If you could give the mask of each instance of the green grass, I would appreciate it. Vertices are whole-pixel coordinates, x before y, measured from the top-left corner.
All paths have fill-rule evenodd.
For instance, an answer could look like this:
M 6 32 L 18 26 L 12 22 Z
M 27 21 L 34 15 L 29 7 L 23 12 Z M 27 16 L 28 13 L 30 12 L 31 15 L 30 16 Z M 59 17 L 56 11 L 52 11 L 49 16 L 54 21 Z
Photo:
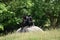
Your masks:
M 9 34 L 5 36 L 1 36 L 0 39 L 1 40 L 60 40 L 60 29 L 58 30 L 53 30 L 42 32 L 35 32 L 23 33 L 15 33 Z

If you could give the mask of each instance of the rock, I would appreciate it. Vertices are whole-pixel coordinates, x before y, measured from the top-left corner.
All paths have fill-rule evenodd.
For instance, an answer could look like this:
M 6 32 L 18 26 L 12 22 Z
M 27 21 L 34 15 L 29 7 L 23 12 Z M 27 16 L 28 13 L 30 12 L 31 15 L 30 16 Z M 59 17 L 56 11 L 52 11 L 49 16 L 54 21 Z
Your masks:
M 20 28 L 15 32 L 20 32 L 21 30 L 21 28 Z
M 20 27 L 17 31 L 18 32 L 35 32 L 39 31 L 43 32 L 43 30 L 37 26 L 31 26 L 29 27 L 27 26 L 23 28 L 23 29 L 22 31 Z

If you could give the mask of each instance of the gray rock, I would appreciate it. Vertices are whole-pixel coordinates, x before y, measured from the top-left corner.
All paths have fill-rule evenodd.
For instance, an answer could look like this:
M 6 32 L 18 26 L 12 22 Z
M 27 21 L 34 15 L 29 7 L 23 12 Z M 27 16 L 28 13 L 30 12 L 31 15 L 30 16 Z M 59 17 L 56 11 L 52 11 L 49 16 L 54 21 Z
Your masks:
M 27 26 L 23 28 L 23 29 L 22 31 L 20 27 L 17 31 L 18 32 L 36 32 L 40 31 L 43 32 L 43 30 L 37 26 L 31 26 L 29 27 Z

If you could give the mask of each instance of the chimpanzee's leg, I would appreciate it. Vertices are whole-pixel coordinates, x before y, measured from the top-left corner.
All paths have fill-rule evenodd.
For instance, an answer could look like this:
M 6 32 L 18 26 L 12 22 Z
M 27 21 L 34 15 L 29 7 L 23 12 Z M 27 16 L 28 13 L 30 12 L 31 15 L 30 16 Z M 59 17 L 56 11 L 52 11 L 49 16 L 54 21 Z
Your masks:
M 28 25 L 28 22 L 24 21 L 25 22 L 22 22 L 21 33 L 23 31 L 24 27 Z

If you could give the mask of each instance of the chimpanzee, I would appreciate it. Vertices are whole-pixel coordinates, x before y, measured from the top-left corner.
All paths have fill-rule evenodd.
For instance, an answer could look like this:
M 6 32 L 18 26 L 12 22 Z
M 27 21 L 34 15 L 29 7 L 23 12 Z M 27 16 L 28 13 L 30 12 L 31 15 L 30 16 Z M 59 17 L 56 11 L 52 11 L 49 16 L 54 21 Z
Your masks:
M 26 16 L 26 26 L 32 26 L 33 24 L 31 15 L 27 15 L 29 16 Z
M 22 30 L 21 28 L 22 31 L 24 27 L 27 26 L 28 26 L 28 27 L 33 25 L 33 23 L 31 15 L 25 15 L 27 16 L 23 16 L 22 26 Z

